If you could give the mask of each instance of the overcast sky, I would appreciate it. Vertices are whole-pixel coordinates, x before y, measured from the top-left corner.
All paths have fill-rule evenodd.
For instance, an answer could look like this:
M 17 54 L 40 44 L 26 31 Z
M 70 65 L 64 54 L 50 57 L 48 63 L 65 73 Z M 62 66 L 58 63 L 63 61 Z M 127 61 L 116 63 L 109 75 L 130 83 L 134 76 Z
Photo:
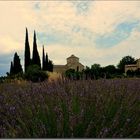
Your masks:
M 24 65 L 23 60 L 24 60 L 25 30 L 26 26 L 28 29 L 30 46 L 32 54 L 33 36 L 33 32 L 35 29 L 37 36 L 37 41 L 39 53 L 42 59 L 42 46 L 44 44 L 45 50 L 48 54 L 50 59 L 52 59 L 54 64 L 66 64 L 66 58 L 73 54 L 80 58 L 80 62 L 84 65 L 90 66 L 95 63 L 98 63 L 104 66 L 112 64 L 116 66 L 121 58 L 126 55 L 130 55 L 136 58 L 140 58 L 140 1 L 125 1 L 115 0 L 110 1 L 100 0 L 90 1 L 86 0 L 82 1 L 50 1 L 0 1 L 0 75 L 5 75 L 5 73 L 9 71 L 10 67 L 10 62 L 12 61 L 14 53 L 17 52 L 21 59 L 22 66 Z

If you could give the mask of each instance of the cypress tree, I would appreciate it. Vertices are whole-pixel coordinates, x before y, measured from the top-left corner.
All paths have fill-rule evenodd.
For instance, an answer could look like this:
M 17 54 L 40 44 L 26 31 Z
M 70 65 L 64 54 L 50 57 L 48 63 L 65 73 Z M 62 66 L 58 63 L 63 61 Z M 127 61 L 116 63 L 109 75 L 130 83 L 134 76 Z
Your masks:
M 13 67 L 13 74 L 19 74 L 17 73 L 23 72 L 22 67 L 20 63 L 20 59 L 17 53 L 14 54 Z
M 53 72 L 53 62 L 50 60 L 49 59 L 48 66 L 48 71 Z
M 11 60 L 10 72 L 10 76 L 11 75 L 14 73 L 13 68 L 14 68 L 13 63 Z
M 44 45 L 43 45 L 42 58 L 42 70 L 46 70 L 46 62 L 44 49 Z
M 45 66 L 45 70 L 48 70 L 48 54 L 46 52 L 46 61 L 44 62 L 46 62 Z
M 24 61 L 24 67 L 26 73 L 27 67 L 31 64 L 30 53 L 30 48 L 28 38 L 28 31 L 26 27 L 26 31 L 25 44 L 25 51 L 24 58 L 25 56 Z
M 35 64 L 39 66 L 41 70 L 41 66 L 39 54 L 37 48 L 36 38 L 36 34 L 34 30 L 34 34 L 33 45 L 33 51 L 32 64 Z

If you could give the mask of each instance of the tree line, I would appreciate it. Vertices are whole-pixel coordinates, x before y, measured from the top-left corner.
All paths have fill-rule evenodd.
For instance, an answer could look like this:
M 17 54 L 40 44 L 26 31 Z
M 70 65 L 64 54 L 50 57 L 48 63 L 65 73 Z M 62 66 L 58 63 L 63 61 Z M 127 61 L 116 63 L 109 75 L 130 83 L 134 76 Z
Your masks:
M 70 79 L 77 79 L 75 80 L 82 79 L 93 79 L 106 78 L 104 79 L 116 78 L 133 77 L 140 77 L 140 69 L 134 70 L 136 71 L 128 70 L 125 74 L 125 65 L 134 64 L 138 63 L 137 62 L 137 58 L 136 60 L 134 57 L 128 55 L 128 56 L 123 57 L 119 62 L 117 66 L 112 65 L 104 66 L 106 67 L 101 67 L 101 65 L 96 63 L 92 65 L 91 66 L 91 67 L 86 66 L 86 68 L 81 72 L 75 71 L 74 69 L 70 69 L 65 72 L 65 76 L 69 78 Z
M 16 51 L 14 55 L 13 61 L 11 61 L 10 72 L 6 74 L 11 78 L 14 77 L 23 77 L 30 80 L 35 80 L 35 81 L 39 79 L 41 80 L 42 78 L 44 81 L 44 77 L 48 77 L 46 72 L 44 71 L 48 71 L 53 72 L 53 61 L 48 58 L 48 54 L 47 53 L 45 54 L 44 46 L 43 44 L 42 51 L 42 64 L 41 66 L 41 62 L 39 54 L 37 47 L 37 44 L 36 33 L 34 30 L 33 42 L 33 46 L 32 59 L 31 57 L 29 41 L 28 33 L 28 29 L 26 27 L 25 43 L 24 60 L 24 72 L 22 66 L 23 65 L 21 65 L 19 56 Z

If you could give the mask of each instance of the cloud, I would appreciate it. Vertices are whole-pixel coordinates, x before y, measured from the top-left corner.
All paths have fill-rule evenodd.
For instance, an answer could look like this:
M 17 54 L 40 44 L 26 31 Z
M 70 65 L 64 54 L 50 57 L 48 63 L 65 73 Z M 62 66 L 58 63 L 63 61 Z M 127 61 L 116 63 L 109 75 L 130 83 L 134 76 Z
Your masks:
M 17 51 L 18 52 L 19 51 L 23 51 L 24 47 L 23 49 L 24 44 L 22 42 L 18 41 L 12 37 L 8 36 L 0 36 L 0 43 L 1 49 L 0 53 L 1 55 L 11 53 L 13 53 Z
M 132 22 L 125 22 L 121 23 L 118 25 L 117 26 L 111 33 L 108 33 L 97 37 L 96 42 L 97 46 L 101 48 L 104 47 L 102 48 L 107 48 L 115 46 L 126 39 L 131 35 L 131 33 L 133 30 L 134 29 L 138 26 L 139 22 L 140 21 L 134 21 Z
M 89 11 L 92 6 L 90 5 L 94 2 L 92 1 L 72 1 L 72 3 L 74 7 L 76 10 L 76 14 L 79 15 L 87 15 Z
M 40 44 L 45 44 L 47 45 L 56 44 L 60 45 L 59 44 L 67 46 L 68 45 L 72 47 L 76 47 L 79 46 L 83 47 L 88 46 L 93 46 L 93 42 L 95 38 L 95 33 L 90 31 L 88 28 L 84 28 L 77 25 L 73 25 L 75 26 L 69 26 L 68 28 L 69 32 L 65 31 L 67 30 L 55 29 L 51 29 L 51 27 L 48 31 L 44 32 L 38 32 L 37 36 L 38 36 Z

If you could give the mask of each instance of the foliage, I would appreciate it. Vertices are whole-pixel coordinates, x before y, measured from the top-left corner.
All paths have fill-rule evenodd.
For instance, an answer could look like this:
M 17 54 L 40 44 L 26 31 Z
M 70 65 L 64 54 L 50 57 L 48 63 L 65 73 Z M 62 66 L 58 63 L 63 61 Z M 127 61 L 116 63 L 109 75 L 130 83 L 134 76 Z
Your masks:
M 134 76 L 135 72 L 131 70 L 129 70 L 126 72 L 127 76 L 132 77 Z
M 13 75 L 14 73 L 14 66 L 12 60 L 11 62 L 10 71 L 10 75 Z
M 104 66 L 104 70 L 110 74 L 112 74 L 116 73 L 116 69 L 114 65 L 109 65 L 105 67 Z
M 48 54 L 46 52 L 46 58 L 45 62 L 46 60 L 46 65 L 45 70 L 48 70 L 48 62 L 49 62 L 48 58 Z
M 42 70 L 43 70 L 42 72 L 41 70 L 41 66 L 40 57 L 37 49 L 36 34 L 34 30 L 33 48 L 33 56 L 31 61 L 30 56 L 30 48 L 28 38 L 28 31 L 26 27 L 25 45 L 24 60 L 25 75 L 26 79 L 33 81 L 38 81 L 40 79 L 41 81 L 47 78 L 46 73 L 44 72 L 43 71 L 47 71 L 53 72 L 53 62 L 50 60 L 48 60 L 48 56 L 46 52 L 46 58 L 45 56 L 44 47 L 43 45 L 43 49 L 42 66 Z M 21 67 L 19 56 L 15 53 L 13 62 L 11 62 L 10 71 L 10 73 L 7 72 L 7 78 L 12 78 L 10 79 L 19 78 L 23 78 L 23 77 L 22 73 L 23 75 L 22 65 Z M 31 70 L 32 65 L 38 65 L 39 68 L 39 71 L 37 67 L 35 67 L 35 70 Z M 29 69 L 27 73 L 27 71 L 28 67 L 30 70 Z M 29 78 L 26 76 L 29 75 Z
M 42 70 L 44 71 L 48 71 L 53 72 L 53 62 L 52 61 L 48 59 L 48 55 L 47 52 L 45 57 L 44 45 L 43 47 L 42 56 Z
M 95 64 L 90 67 L 92 68 L 90 68 L 86 66 L 86 67 L 82 72 L 78 72 L 73 69 L 69 69 L 65 72 L 65 76 L 70 79 L 77 80 L 81 79 L 86 80 L 88 79 L 95 80 L 103 78 L 107 79 L 116 78 L 121 78 L 122 76 L 119 72 L 119 70 L 114 67 L 116 66 L 112 65 L 109 65 L 105 67 L 101 67 L 100 64 Z
M 27 71 L 25 75 L 25 77 L 27 80 L 31 80 L 33 82 L 38 82 L 43 81 L 48 78 L 48 76 L 45 72 L 41 71 L 39 66 L 37 65 L 30 65 L 27 69 Z
M 70 138 L 140 138 L 140 109 L 140 103 L 139 101 L 140 95 L 138 91 L 140 91 L 140 86 L 136 86 L 140 84 L 140 79 L 131 79 L 99 80 L 81 80 L 77 81 L 69 80 L 61 80 L 50 82 L 35 83 L 17 84 L 12 83 L 4 84 L 0 84 L 0 121 L 1 119 L 0 128 L 0 137 L 3 138 Z
M 48 62 L 48 71 L 53 72 L 53 63 L 50 59 Z
M 91 67 L 91 79 L 98 79 L 99 76 L 100 78 L 101 68 L 100 64 L 93 64 Z
M 140 68 L 138 68 L 138 69 L 134 71 L 134 75 L 137 77 L 140 77 Z
M 7 77 L 5 76 L 1 76 L 0 79 L 0 84 L 5 82 L 5 81 Z
M 10 73 L 10 75 L 15 75 L 19 73 L 23 73 L 22 67 L 20 63 L 20 59 L 17 53 L 17 51 L 14 55 L 13 62 L 11 62 Z
M 91 80 L 95 79 L 106 78 L 104 79 L 108 78 L 106 79 L 114 78 L 118 77 L 118 78 L 120 77 L 121 79 L 122 75 L 119 70 L 120 69 L 118 69 L 113 65 L 109 65 L 105 67 L 101 67 L 100 64 L 94 64 L 90 67 L 92 68 L 86 67 L 82 73 L 82 78 L 87 79 L 93 79 Z
M 117 77 L 118 73 L 118 72 L 115 66 L 113 65 L 109 65 L 107 66 L 102 68 L 102 72 L 104 73 L 104 77 L 102 78 L 106 77 L 104 78 L 110 79 L 108 78 L 113 78 Z
M 67 71 L 66 69 L 65 76 L 68 77 L 69 79 L 73 79 L 73 78 L 75 74 L 75 70 L 73 69 L 68 69 Z
M 90 78 L 91 74 L 90 75 L 91 72 L 89 67 L 87 65 L 86 67 L 83 71 L 83 72 L 85 76 L 85 78 L 86 80 Z
M 131 56 L 126 56 L 122 58 L 119 63 L 117 67 L 119 68 L 122 73 L 124 73 L 125 69 L 125 65 L 131 64 L 135 64 L 136 63 L 135 58 L 134 58 Z
M 26 32 L 25 43 L 25 47 L 24 60 L 24 65 L 25 71 L 26 73 L 27 67 L 31 64 L 30 51 L 30 47 L 28 39 L 28 31 L 26 27 Z
M 68 69 L 67 71 L 66 69 L 65 75 L 68 79 L 75 80 L 83 79 L 82 78 L 83 73 L 81 72 L 76 71 L 73 69 Z
M 40 58 L 37 48 L 36 38 L 36 34 L 34 30 L 34 34 L 33 47 L 33 51 L 32 64 L 34 65 L 38 65 L 41 70 L 41 65 Z
M 127 77 L 140 77 L 140 69 L 138 67 L 138 69 L 134 71 L 135 70 L 128 70 L 126 73 Z
M 42 70 L 46 70 L 46 65 L 47 67 L 46 62 L 44 49 L 44 47 L 43 45 L 42 58 Z

